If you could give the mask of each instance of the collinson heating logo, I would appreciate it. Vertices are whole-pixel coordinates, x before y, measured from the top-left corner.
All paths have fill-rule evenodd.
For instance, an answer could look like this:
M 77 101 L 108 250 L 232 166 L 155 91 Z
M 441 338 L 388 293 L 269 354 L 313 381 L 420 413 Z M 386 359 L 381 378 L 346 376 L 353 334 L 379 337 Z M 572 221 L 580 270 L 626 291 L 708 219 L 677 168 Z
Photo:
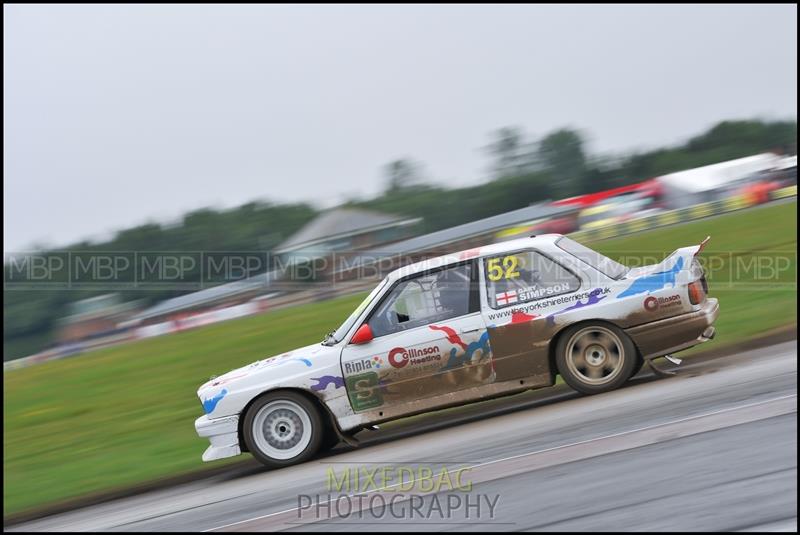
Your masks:
M 647 311 L 652 312 L 660 308 L 665 308 L 680 305 L 682 300 L 678 294 L 667 297 L 660 297 L 650 296 L 645 299 L 643 305 Z
M 395 368 L 402 368 L 409 364 L 415 365 L 437 360 L 441 360 L 440 350 L 438 346 L 430 346 L 423 348 L 413 348 L 409 349 L 397 347 L 391 350 L 388 355 L 388 362 Z

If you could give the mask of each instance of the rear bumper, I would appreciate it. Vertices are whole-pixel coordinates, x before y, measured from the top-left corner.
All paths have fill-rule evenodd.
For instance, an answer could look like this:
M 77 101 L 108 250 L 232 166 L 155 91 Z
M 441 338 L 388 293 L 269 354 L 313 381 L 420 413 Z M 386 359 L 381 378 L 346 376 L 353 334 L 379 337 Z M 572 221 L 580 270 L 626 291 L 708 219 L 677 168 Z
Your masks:
M 716 298 L 708 298 L 701 308 L 696 311 L 664 319 L 627 329 L 628 333 L 636 344 L 644 359 L 651 359 L 686 349 L 714 338 L 716 333 L 713 324 L 719 314 L 719 304 Z
M 195 427 L 199 437 L 208 438 L 210 442 L 210 446 L 206 449 L 202 456 L 202 460 L 206 462 L 210 461 L 238 455 L 241 453 L 238 434 L 238 415 L 215 419 L 209 419 L 208 416 L 202 416 L 195 421 Z

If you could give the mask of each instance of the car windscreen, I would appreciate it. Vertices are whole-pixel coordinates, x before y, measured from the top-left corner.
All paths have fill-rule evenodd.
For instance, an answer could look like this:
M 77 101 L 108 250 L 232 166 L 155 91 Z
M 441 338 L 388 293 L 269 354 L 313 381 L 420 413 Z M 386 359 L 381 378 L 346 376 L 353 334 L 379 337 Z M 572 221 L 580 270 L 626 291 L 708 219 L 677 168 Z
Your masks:
M 333 337 L 336 342 L 341 341 L 353 325 L 363 311 L 372 301 L 384 287 L 387 283 L 387 279 L 383 279 L 358 306 L 337 330 L 334 332 Z
M 601 254 L 566 237 L 561 237 L 555 243 L 559 248 L 570 254 L 609 277 L 616 280 L 622 278 L 629 270 L 629 268 Z

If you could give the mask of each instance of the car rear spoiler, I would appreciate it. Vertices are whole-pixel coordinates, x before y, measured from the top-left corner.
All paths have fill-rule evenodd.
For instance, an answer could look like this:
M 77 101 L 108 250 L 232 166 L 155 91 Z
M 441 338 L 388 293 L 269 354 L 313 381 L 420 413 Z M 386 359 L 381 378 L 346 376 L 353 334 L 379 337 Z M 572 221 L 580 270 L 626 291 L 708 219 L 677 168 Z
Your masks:
M 636 278 L 645 275 L 650 275 L 660 273 L 686 271 L 691 271 L 694 258 L 702 251 L 710 239 L 710 236 L 704 239 L 700 244 L 680 248 L 674 251 L 666 257 L 660 262 L 656 264 L 630 269 L 623 278 L 627 279 Z
M 695 256 L 701 252 L 709 241 L 710 241 L 710 235 L 705 238 L 705 239 L 701 241 L 695 254 Z
M 676 255 L 682 256 L 689 261 L 701 253 L 707 244 L 710 240 L 710 236 L 705 237 L 698 245 L 679 248 L 666 258 L 668 259 Z M 688 263 L 686 267 L 688 269 Z
M 708 236 L 697 245 L 684 247 L 678 249 L 668 256 L 658 265 L 663 271 L 670 270 L 674 271 L 691 270 L 691 265 L 693 260 L 703 250 L 711 238 Z

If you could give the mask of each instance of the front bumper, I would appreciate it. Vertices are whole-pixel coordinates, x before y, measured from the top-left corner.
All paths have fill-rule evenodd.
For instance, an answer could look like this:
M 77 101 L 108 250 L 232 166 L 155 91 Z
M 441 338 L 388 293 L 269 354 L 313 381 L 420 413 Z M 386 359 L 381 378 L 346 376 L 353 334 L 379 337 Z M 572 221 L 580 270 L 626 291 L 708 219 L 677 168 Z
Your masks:
M 210 461 L 238 455 L 241 453 L 238 434 L 238 415 L 214 419 L 209 419 L 208 416 L 202 416 L 195 421 L 195 426 L 197 433 L 201 437 L 208 438 L 210 442 L 210 446 L 206 449 L 202 456 L 202 460 L 206 462 Z
M 699 310 L 634 327 L 626 330 L 634 341 L 645 360 L 651 359 L 686 349 L 714 338 L 715 332 L 713 325 L 719 314 L 719 301 L 715 298 L 708 298 Z

